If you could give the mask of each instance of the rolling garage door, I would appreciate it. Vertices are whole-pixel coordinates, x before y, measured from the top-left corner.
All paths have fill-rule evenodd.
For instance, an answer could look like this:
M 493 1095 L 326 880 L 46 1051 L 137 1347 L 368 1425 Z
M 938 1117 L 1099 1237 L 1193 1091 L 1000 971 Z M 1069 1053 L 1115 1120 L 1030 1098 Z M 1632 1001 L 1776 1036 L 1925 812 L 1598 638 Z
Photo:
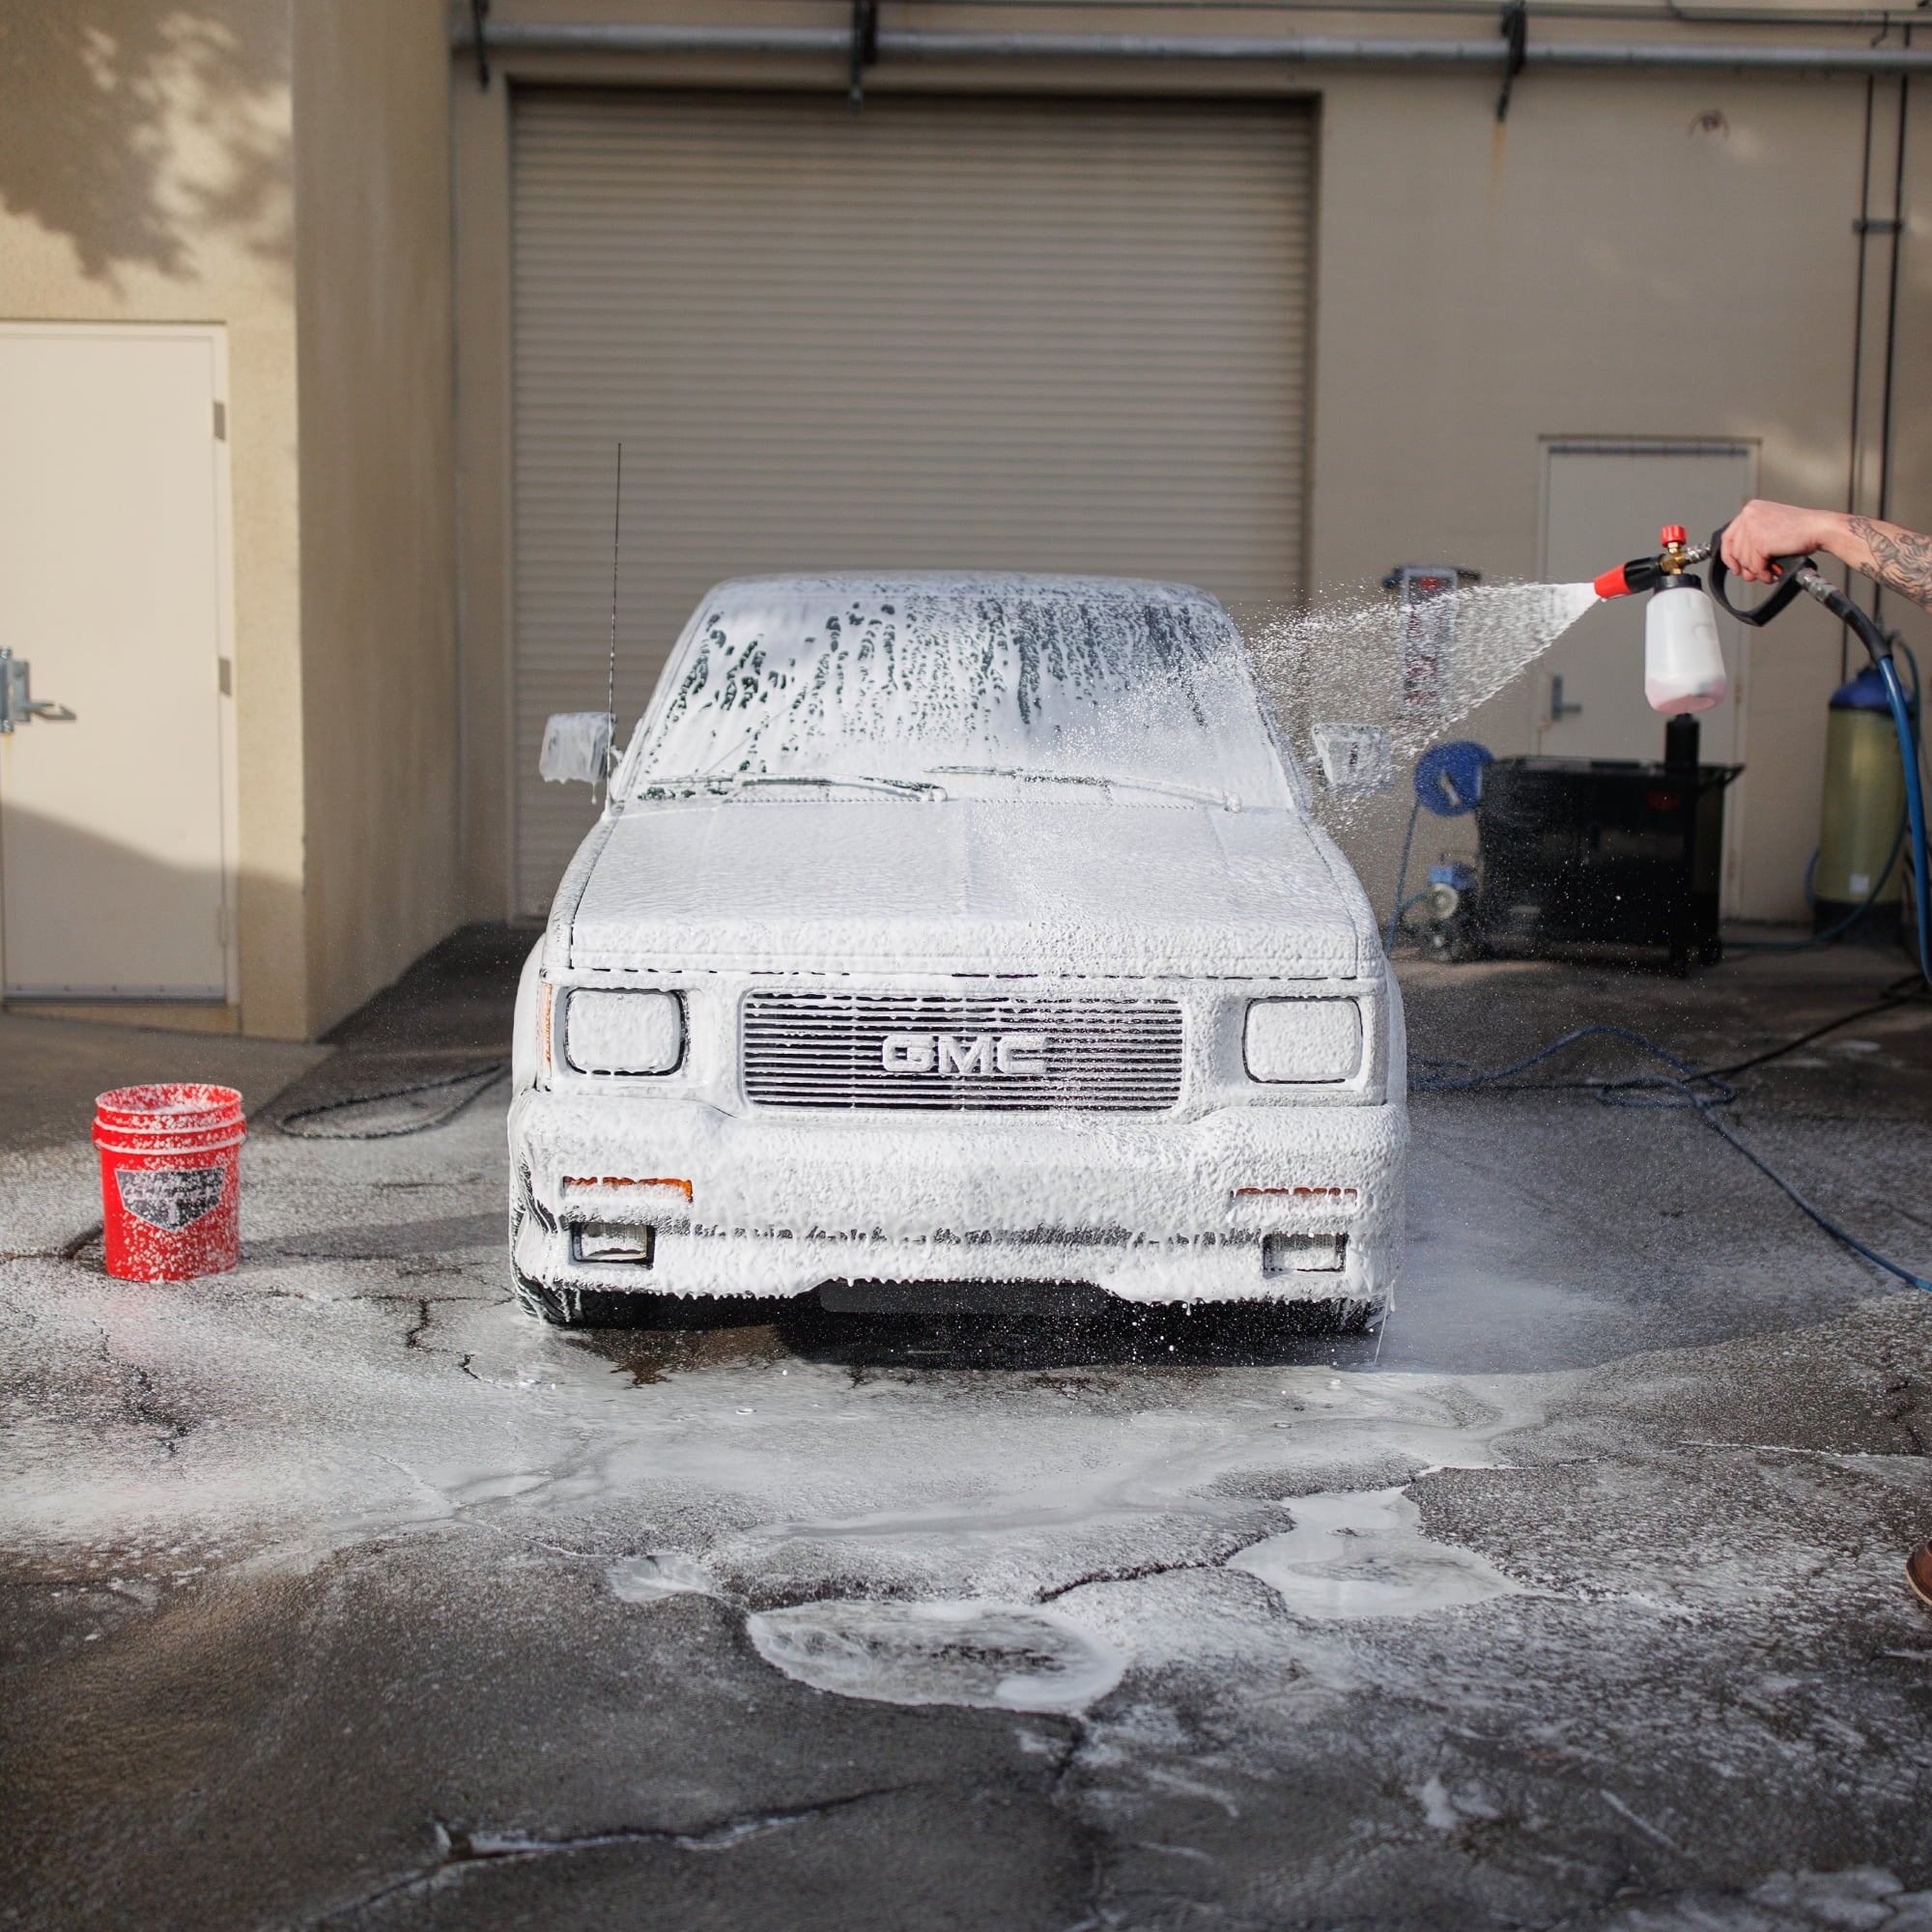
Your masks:
M 711 582 L 729 576 L 793 569 L 977 567 L 1158 576 L 1201 583 L 1239 610 L 1293 598 L 1302 581 L 1313 149 L 1311 115 L 1295 103 L 874 97 L 856 114 L 838 98 L 574 92 L 520 95 L 514 140 L 515 467 L 515 768 L 520 907 L 540 913 L 592 813 L 586 789 L 542 784 L 535 769 L 544 717 L 605 704 L 614 444 L 625 443 L 618 709 L 627 735 L 690 609 Z

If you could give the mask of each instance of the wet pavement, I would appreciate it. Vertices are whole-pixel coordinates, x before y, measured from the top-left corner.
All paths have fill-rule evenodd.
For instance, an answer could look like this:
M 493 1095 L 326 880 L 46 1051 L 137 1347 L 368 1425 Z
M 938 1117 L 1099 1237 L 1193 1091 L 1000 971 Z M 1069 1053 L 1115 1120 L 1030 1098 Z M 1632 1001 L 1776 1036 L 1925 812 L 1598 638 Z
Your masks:
M 0 1786 L 7 1794 L 0 1925 L 30 1927 L 685 1928 L 1560 1926 L 1932 1930 L 1932 1617 L 1904 1589 L 1904 1553 L 1932 1530 L 1932 1297 L 1892 1284 L 1827 1239 L 1692 1113 L 1600 1105 L 1592 1090 L 1418 1096 L 1411 1258 L 1397 1310 L 1380 1338 L 1184 1313 L 916 1322 L 761 1305 L 733 1322 L 569 1335 L 533 1324 L 509 1302 L 501 1246 L 503 1089 L 489 1079 L 520 940 L 473 933 L 342 1032 L 335 1053 L 260 1116 L 244 1155 L 244 1264 L 235 1275 L 174 1289 L 112 1282 L 80 1236 L 98 1214 L 83 1126 L 0 1155 L 0 1371 L 10 1443 L 0 1489 Z M 1706 1065 L 1730 1064 L 1868 1003 L 1897 971 L 1878 955 L 1837 952 L 1729 964 L 1691 980 L 1554 966 L 1406 967 L 1413 1052 L 1497 1065 L 1576 1025 L 1614 1020 Z M 1737 1079 L 1731 1127 L 1864 1237 L 1924 1270 L 1932 1261 L 1932 1009 L 1881 1009 Z M 1629 1046 L 1598 1040 L 1540 1077 L 1640 1071 Z M 297 1137 L 395 1123 L 469 1099 L 444 1125 L 385 1141 Z M 457 1075 L 458 1084 L 344 1113 L 305 1114 L 322 1101 Z

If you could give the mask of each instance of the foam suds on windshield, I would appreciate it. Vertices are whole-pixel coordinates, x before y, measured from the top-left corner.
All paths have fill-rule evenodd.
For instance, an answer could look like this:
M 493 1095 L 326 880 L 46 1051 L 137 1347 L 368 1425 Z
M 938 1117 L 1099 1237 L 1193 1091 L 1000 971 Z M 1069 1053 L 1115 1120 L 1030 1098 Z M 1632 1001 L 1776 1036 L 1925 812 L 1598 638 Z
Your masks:
M 1096 579 L 912 574 L 753 580 L 719 586 L 688 627 L 625 775 L 630 787 L 697 775 L 844 774 L 919 779 L 948 765 L 1030 767 L 1048 774 L 1118 775 L 1214 787 L 1261 805 L 1288 803 L 1241 639 L 1219 604 L 1187 586 Z

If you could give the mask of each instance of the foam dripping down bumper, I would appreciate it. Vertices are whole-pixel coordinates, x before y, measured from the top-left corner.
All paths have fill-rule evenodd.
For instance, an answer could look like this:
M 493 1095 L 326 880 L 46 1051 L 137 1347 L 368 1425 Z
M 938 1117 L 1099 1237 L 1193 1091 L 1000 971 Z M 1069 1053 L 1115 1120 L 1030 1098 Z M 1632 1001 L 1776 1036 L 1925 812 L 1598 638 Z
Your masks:
M 1182 1123 L 1090 1117 L 804 1121 L 726 1114 L 704 1104 L 526 1092 L 511 1110 L 512 1239 L 517 1271 L 552 1287 L 728 1296 L 799 1296 L 831 1280 L 1086 1282 L 1131 1302 L 1344 1299 L 1378 1307 L 1391 1295 L 1403 1247 L 1406 1115 L 1403 1105 L 1229 1107 Z

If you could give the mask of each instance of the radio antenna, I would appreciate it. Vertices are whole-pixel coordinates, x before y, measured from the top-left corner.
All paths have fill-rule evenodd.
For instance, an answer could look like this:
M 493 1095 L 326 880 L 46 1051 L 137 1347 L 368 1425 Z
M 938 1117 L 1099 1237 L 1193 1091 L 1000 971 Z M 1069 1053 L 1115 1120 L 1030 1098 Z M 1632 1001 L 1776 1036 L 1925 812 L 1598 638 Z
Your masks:
M 617 644 L 623 445 L 621 440 L 616 443 L 609 665 L 607 687 L 607 714 L 609 724 L 606 752 L 605 802 L 608 807 L 611 777 L 614 773 L 616 712 L 614 692 Z

